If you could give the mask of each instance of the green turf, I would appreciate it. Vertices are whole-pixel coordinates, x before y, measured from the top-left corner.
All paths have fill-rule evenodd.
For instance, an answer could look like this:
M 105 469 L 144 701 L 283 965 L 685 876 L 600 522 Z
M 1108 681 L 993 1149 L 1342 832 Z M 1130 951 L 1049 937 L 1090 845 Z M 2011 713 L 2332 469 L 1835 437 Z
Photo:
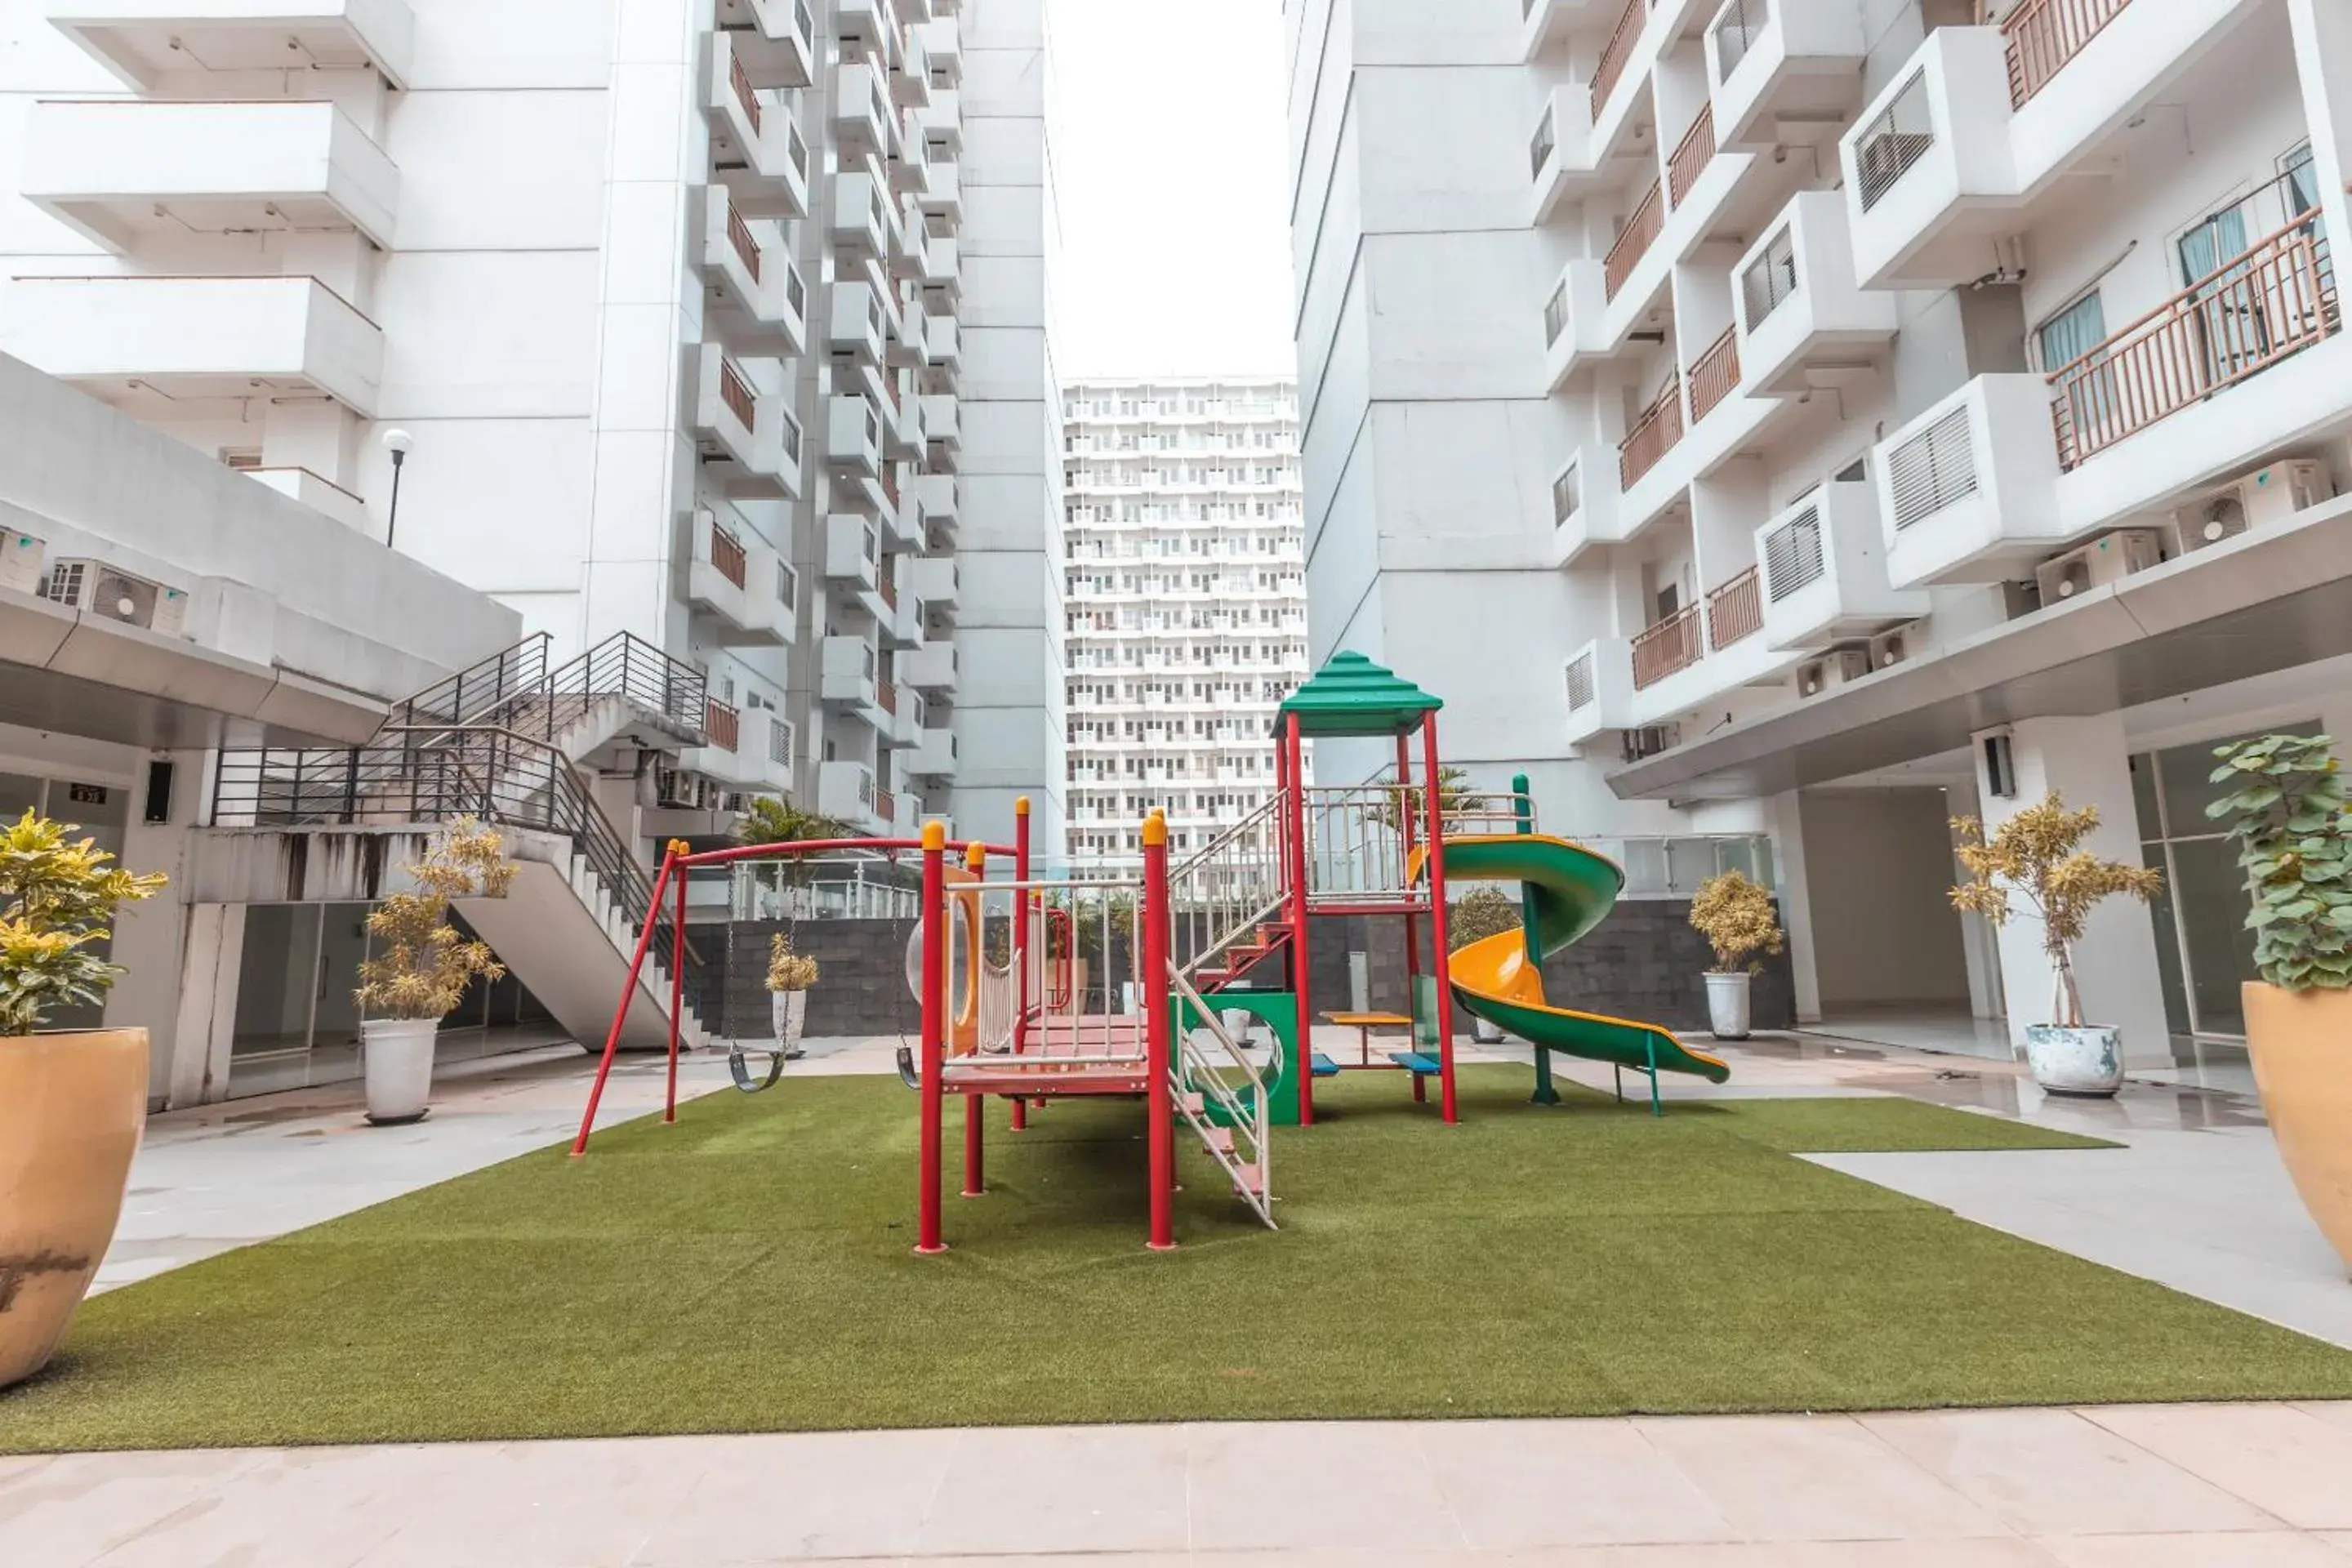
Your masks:
M 1735 1100 L 1675 1105 L 1664 1121 L 1576 1089 L 1561 1109 L 1529 1108 L 1524 1068 L 1465 1071 L 1465 1123 L 1446 1131 L 1391 1077 L 1349 1078 L 1318 1092 L 1322 1124 L 1278 1141 L 1279 1234 L 1257 1227 L 1187 1150 L 1176 1254 L 1144 1251 L 1138 1107 L 1059 1104 L 1016 1140 L 996 1117 L 991 1196 L 948 1203 L 950 1255 L 912 1257 L 914 1100 L 890 1079 L 813 1079 L 691 1103 L 673 1129 L 647 1121 L 603 1132 L 584 1163 L 550 1150 L 93 1300 L 52 1373 L 0 1398 L 0 1450 L 1200 1417 L 1391 1416 L 1850 1408 L 2046 1402 L 2352 1395 L 2352 1353 L 2035 1246 L 1791 1156 L 1793 1151 L 2097 1145 L 1900 1100 Z

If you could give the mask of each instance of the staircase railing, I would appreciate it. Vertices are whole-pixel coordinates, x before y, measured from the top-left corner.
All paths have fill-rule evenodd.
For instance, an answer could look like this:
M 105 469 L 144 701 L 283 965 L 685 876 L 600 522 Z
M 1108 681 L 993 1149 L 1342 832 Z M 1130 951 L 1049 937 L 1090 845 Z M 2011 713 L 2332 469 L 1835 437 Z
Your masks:
M 411 728 L 437 722 L 464 723 L 502 709 L 519 696 L 542 689 L 549 673 L 552 635 L 541 632 L 417 693 L 394 707 L 387 722 L 394 727 Z
M 1190 1026 L 1177 1030 L 1171 1072 L 1173 1101 L 1213 1160 L 1224 1170 L 1235 1191 L 1270 1229 L 1276 1226 L 1271 1213 L 1271 1147 L 1268 1085 L 1281 1076 L 1280 1052 L 1262 1073 L 1224 1026 L 1220 1017 L 1171 960 L 1169 970 L 1171 990 L 1179 1001 L 1178 1016 Z
M 415 731 L 437 726 L 490 726 L 554 741 L 600 700 L 619 700 L 640 711 L 655 714 L 683 735 L 700 737 L 707 719 L 708 679 L 703 671 L 629 632 L 612 636 L 561 665 L 551 667 L 551 638 L 547 633 L 530 637 L 394 706 L 386 731 Z
M 1182 977 L 1189 978 L 1282 909 L 1288 891 L 1285 827 L 1286 799 L 1280 792 L 1169 872 L 1171 910 L 1171 957 Z

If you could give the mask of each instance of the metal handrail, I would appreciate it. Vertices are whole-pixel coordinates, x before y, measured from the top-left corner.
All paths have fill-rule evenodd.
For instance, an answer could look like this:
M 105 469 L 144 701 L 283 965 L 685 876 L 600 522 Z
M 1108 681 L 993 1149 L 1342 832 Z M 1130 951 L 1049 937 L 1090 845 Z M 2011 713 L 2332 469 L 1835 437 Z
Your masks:
M 1213 1010 L 1171 960 L 1168 968 L 1169 984 L 1186 1005 L 1179 1015 L 1198 1017 L 1200 1027 L 1177 1030 L 1175 1058 L 1170 1066 L 1173 1103 L 1202 1141 L 1203 1146 L 1232 1179 L 1235 1191 L 1269 1228 L 1277 1228 L 1271 1213 L 1271 1145 L 1267 1080 L 1279 1075 L 1279 1041 L 1275 1047 L 1278 1058 L 1262 1076 Z M 1223 1147 L 1203 1115 L 1190 1103 L 1189 1094 L 1201 1094 L 1204 1107 L 1212 1100 L 1224 1111 L 1236 1143 L 1245 1136 L 1250 1146 L 1246 1161 L 1236 1149 Z M 1223 1074 L 1237 1068 L 1248 1078 L 1251 1087 L 1245 1100 L 1226 1082 Z M 1225 1060 L 1217 1061 L 1197 1044 L 1198 1030 L 1204 1029 L 1222 1048 Z M 1244 1166 L 1255 1169 L 1255 1181 L 1243 1179 Z

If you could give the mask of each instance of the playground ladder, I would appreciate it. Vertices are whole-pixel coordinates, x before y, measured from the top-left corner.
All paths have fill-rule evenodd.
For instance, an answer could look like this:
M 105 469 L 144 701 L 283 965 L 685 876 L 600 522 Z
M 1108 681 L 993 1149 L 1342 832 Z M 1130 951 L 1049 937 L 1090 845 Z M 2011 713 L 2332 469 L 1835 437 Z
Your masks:
M 1209 964 L 1283 910 L 1288 896 L 1286 792 L 1276 792 L 1268 801 L 1169 872 L 1171 958 L 1181 981 L 1193 980 Z
M 1277 1228 L 1271 1213 L 1268 1089 L 1281 1069 L 1277 1059 L 1261 1075 L 1241 1046 L 1227 1031 L 1211 1002 L 1205 1001 L 1171 958 L 1169 966 L 1170 993 L 1181 1003 L 1177 1015 L 1198 1020 L 1198 1027 L 1177 1030 L 1170 1072 L 1173 1102 L 1240 1196 L 1269 1228 Z M 1226 1076 L 1237 1072 L 1248 1080 L 1246 1088 L 1236 1088 Z M 1208 1112 L 1212 1103 L 1224 1113 L 1223 1125 L 1211 1119 Z

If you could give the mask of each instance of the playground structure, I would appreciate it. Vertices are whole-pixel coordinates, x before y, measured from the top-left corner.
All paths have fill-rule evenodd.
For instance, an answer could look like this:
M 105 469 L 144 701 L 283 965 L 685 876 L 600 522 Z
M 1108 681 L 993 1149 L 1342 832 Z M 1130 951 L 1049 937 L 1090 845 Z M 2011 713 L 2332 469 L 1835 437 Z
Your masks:
M 1729 1068 L 1660 1026 L 1557 1006 L 1547 998 L 1539 963 L 1597 927 L 1623 890 L 1623 870 L 1596 850 L 1539 832 L 1524 775 L 1507 794 L 1475 794 L 1446 784 L 1435 727 L 1441 701 L 1360 655 L 1341 652 L 1280 706 L 1273 798 L 1197 852 L 1172 865 L 1163 815 L 1145 819 L 1139 868 L 1104 878 L 1040 877 L 1032 864 L 1029 802 L 1019 802 L 1013 847 L 974 843 L 950 853 L 944 824 L 928 824 L 919 838 L 846 839 L 745 846 L 697 853 L 673 841 L 662 863 L 651 908 L 677 900 L 674 942 L 683 942 L 688 874 L 694 868 L 856 851 L 921 857 L 921 889 L 907 971 L 920 1006 L 919 1045 L 900 1052 L 899 1072 L 920 1103 L 918 1252 L 941 1251 L 945 1120 L 949 1096 L 964 1100 L 964 1196 L 984 1194 L 984 1100 L 1005 1099 L 1017 1133 L 1034 1107 L 1063 1098 L 1118 1097 L 1145 1103 L 1150 1247 L 1172 1247 L 1176 1129 L 1181 1120 L 1257 1218 L 1272 1228 L 1271 1129 L 1314 1123 L 1314 1079 L 1360 1066 L 1410 1073 L 1418 1100 L 1433 1077 L 1444 1122 L 1459 1121 L 1451 1002 L 1534 1046 L 1537 1102 L 1557 1102 L 1549 1058 L 1555 1051 L 1612 1064 L 1643 1073 L 1659 1113 L 1658 1073 L 1675 1070 L 1723 1082 Z M 1341 915 L 1401 920 L 1412 1011 L 1410 1048 L 1347 1064 L 1313 1050 L 1310 963 L 1314 921 Z M 1519 882 L 1523 926 L 1448 952 L 1447 877 Z M 1305 784 L 1305 742 L 1322 738 L 1394 739 L 1394 778 L 1349 787 Z M 583 1155 L 624 1027 L 616 1012 L 572 1153 Z M 666 1121 L 675 1121 L 678 1030 L 671 1025 Z M 627 985 L 634 989 L 656 928 L 649 919 L 637 941 Z M 766 1047 L 735 1045 L 736 1082 L 752 1089 L 740 1058 Z M 1419 938 L 1423 919 L 1430 937 L 1425 974 Z M 682 970 L 672 964 L 673 1020 Z

